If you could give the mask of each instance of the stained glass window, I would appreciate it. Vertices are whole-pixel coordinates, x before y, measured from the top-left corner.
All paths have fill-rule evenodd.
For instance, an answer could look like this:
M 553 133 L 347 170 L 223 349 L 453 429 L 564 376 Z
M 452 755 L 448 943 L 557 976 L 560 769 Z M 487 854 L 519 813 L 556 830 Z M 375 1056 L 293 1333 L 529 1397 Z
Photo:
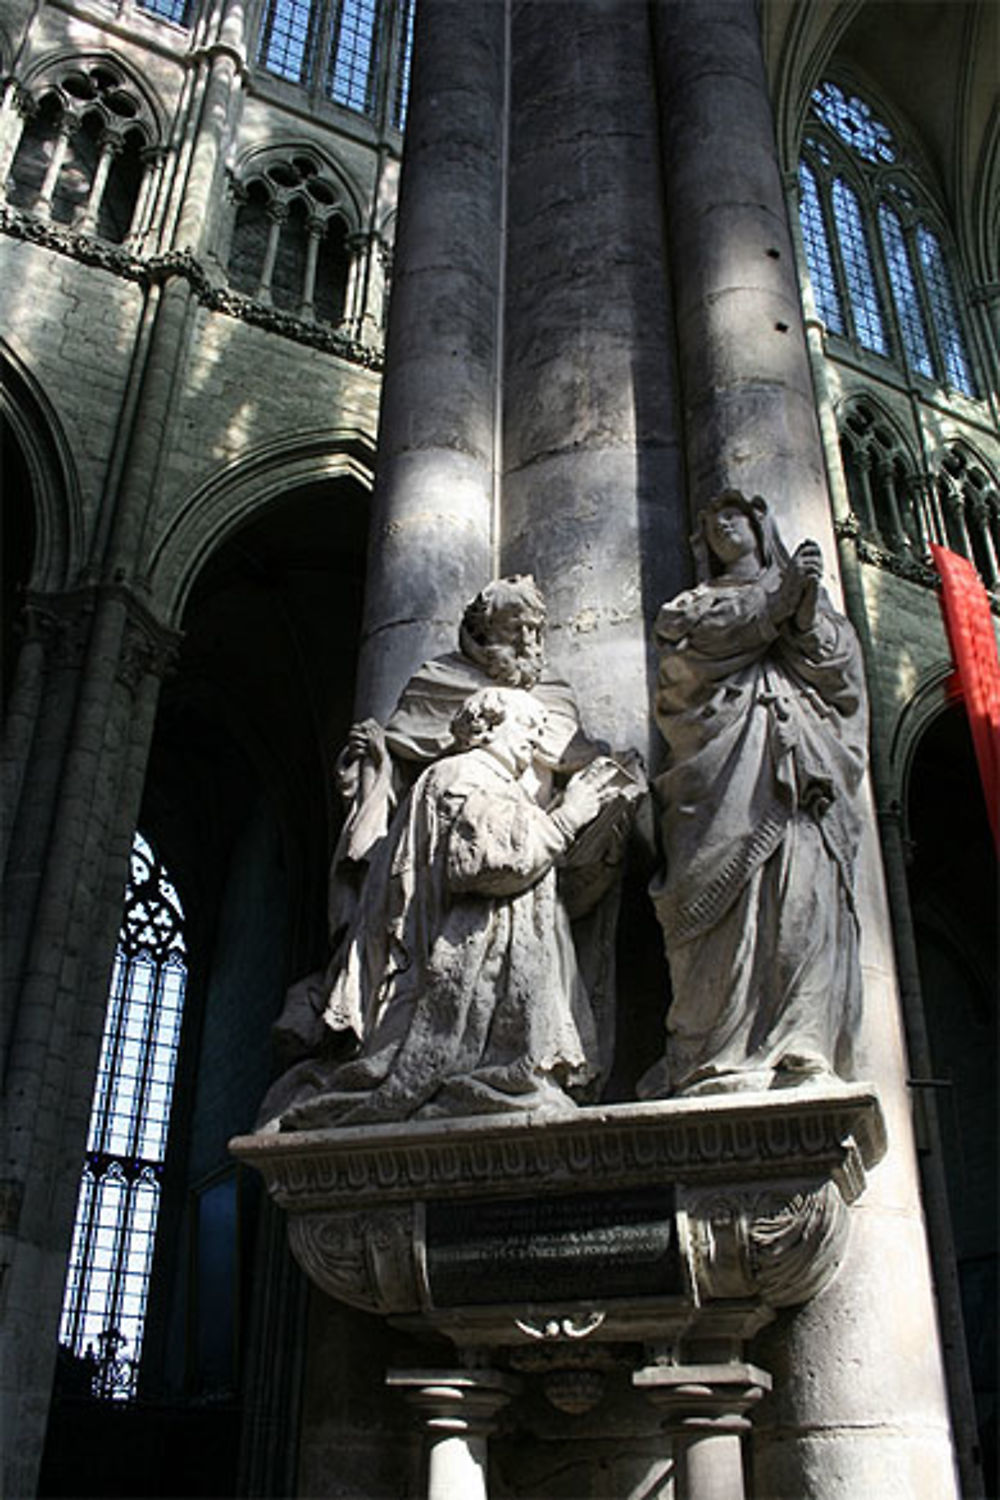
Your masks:
M 387 110 L 392 124 L 401 130 L 405 121 L 412 36 L 413 0 L 266 0 L 258 57 L 261 67 L 293 82 L 322 89 L 332 101 L 354 112 L 378 118 Z M 156 0 L 167 5 L 176 0 Z
M 401 26 L 402 36 L 402 49 L 397 70 L 395 92 L 393 102 L 393 124 L 400 130 L 405 129 L 406 113 L 409 88 L 413 38 L 414 0 L 404 0 Z
M 888 347 L 863 219 L 856 193 L 839 177 L 832 186 L 832 203 L 847 284 L 847 291 L 857 339 L 865 347 L 881 354 L 888 354 Z
M 328 91 L 335 102 L 362 113 L 371 113 L 374 101 L 373 66 L 374 62 L 377 18 L 375 0 L 342 0 L 337 9 L 334 39 L 329 62 Z
M 804 252 L 818 312 L 828 330 L 905 366 L 909 371 L 975 398 L 978 390 L 963 326 L 956 281 L 940 236 L 926 223 L 927 203 L 911 163 L 889 127 L 864 100 L 827 79 L 815 91 L 799 169 L 799 208 Z
M 138 833 L 134 839 L 124 910 L 112 978 L 64 1301 L 60 1339 L 65 1348 L 89 1369 L 94 1396 L 126 1400 L 134 1394 L 142 1337 L 186 979 L 183 915 L 178 896 L 149 844 Z
M 917 232 L 918 251 L 948 383 L 970 396 L 977 395 L 957 313 L 957 309 L 947 266 L 938 237 L 923 225 L 918 225 Z
M 314 7 L 309 0 L 271 0 L 266 12 L 260 51 L 260 61 L 265 68 L 293 82 L 304 82 L 311 62 L 312 50 L 312 28 Z
M 139 8 L 167 20 L 182 25 L 188 25 L 191 0 L 139 0 Z
M 826 226 L 814 172 L 803 162 L 799 169 L 800 195 L 800 209 L 804 246 L 818 314 L 827 327 L 837 333 L 845 332 L 841 303 L 831 258 Z
M 893 295 L 903 343 L 908 358 L 912 367 L 929 378 L 933 377 L 934 371 L 917 289 L 900 219 L 894 210 L 884 203 L 879 206 L 878 216 Z
M 895 161 L 896 151 L 891 132 L 885 124 L 876 118 L 867 104 L 857 96 L 848 97 L 834 82 L 824 81 L 814 92 L 812 97 L 816 111 L 844 142 L 868 161 L 874 163 Z

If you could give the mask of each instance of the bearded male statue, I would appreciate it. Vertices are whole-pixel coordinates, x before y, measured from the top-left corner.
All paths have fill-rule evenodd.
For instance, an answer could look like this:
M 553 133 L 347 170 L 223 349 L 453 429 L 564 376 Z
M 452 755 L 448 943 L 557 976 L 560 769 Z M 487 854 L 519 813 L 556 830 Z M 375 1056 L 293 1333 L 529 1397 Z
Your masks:
M 559 871 L 560 897 L 570 918 L 579 968 L 590 997 L 596 1036 L 592 1091 L 596 1093 L 610 1068 L 613 1048 L 614 998 L 613 941 L 622 858 L 634 806 L 647 787 L 638 757 L 631 751 L 607 760 L 607 745 L 586 735 L 571 687 L 546 672 L 544 656 L 545 601 L 530 574 L 492 580 L 465 608 L 459 631 L 459 650 L 424 662 L 407 682 L 385 726 L 370 718 L 353 725 L 334 769 L 346 816 L 332 862 L 329 889 L 330 963 L 324 972 L 313 974 L 291 987 L 274 1038 L 289 1064 L 327 1050 L 337 1039 L 364 1046 L 370 1026 L 357 987 L 344 983 L 369 872 L 389 836 L 395 815 L 422 771 L 454 750 L 452 726 L 456 714 L 473 695 L 491 686 L 528 692 L 541 711 L 533 758 L 520 780 L 527 794 L 542 807 L 549 805 L 573 775 L 600 759 L 618 785 L 602 791 L 603 816 Z

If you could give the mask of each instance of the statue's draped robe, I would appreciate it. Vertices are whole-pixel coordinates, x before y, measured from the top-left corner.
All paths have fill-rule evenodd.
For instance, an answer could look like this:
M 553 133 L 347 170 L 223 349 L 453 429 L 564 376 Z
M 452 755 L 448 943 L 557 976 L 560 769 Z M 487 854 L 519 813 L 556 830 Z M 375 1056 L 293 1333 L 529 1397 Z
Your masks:
M 770 621 L 767 596 L 781 585 L 777 568 L 750 582 L 708 581 L 664 604 L 655 627 L 660 656 L 656 718 L 670 751 L 669 769 L 656 781 L 662 808 L 666 874 L 653 893 L 665 937 L 673 992 L 665 1059 L 641 1083 L 644 1095 L 676 1092 L 728 1076 L 730 1086 L 764 1086 L 826 1071 L 852 1076 L 851 1044 L 861 1001 L 853 874 L 860 828 L 857 798 L 865 764 L 867 725 L 860 653 L 854 631 L 820 593 L 814 627 L 801 632 L 790 621 L 777 628 Z
M 336 849 L 331 870 L 329 923 L 333 958 L 325 976 L 311 976 L 297 987 L 306 997 L 290 994 L 311 1016 L 321 1010 L 345 959 L 344 941 L 353 924 L 370 865 L 389 828 L 394 811 L 420 771 L 452 749 L 451 723 L 455 714 L 473 693 L 496 684 L 480 666 L 458 651 L 425 662 L 409 680 L 381 735 L 378 763 L 365 765 Z M 571 912 L 576 950 L 598 1025 L 602 1077 L 609 1073 L 614 1050 L 615 944 L 621 852 L 602 861 L 592 872 L 574 872 L 573 889 L 586 893 Z M 524 780 L 544 806 L 557 779 L 582 769 L 604 746 L 593 742 L 583 730 L 572 688 L 562 680 L 545 676 L 529 690 L 545 711 L 545 723 L 533 766 Z M 327 1006 L 326 1024 L 365 1040 L 368 1017 L 345 1006 Z
M 334 1068 L 314 1061 L 295 1070 L 294 1103 L 281 1114 L 286 1129 L 442 1114 L 553 1106 L 573 1108 L 562 1088 L 586 1083 L 593 1075 L 596 1038 L 588 997 L 580 975 L 568 918 L 559 900 L 555 864 L 570 840 L 505 767 L 485 750 L 475 749 L 440 760 L 421 774 L 374 856 L 330 999 L 328 1021 L 336 1027 L 349 1026 L 365 1039 L 359 1057 Z

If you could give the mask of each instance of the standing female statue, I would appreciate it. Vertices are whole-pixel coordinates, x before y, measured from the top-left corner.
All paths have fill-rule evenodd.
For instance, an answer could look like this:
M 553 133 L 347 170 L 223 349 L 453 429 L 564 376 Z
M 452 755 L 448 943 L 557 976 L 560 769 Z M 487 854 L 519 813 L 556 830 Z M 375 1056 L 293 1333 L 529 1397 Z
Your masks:
M 860 829 L 859 792 L 866 761 L 867 716 L 860 652 L 854 632 L 821 590 L 822 556 L 816 542 L 806 541 L 789 557 L 763 499 L 730 489 L 702 510 L 693 542 L 700 581 L 660 609 L 655 629 L 660 656 L 656 720 L 670 750 L 668 769 L 658 780 L 667 871 L 652 893 L 664 934 L 673 988 L 665 1057 L 639 1083 L 643 1097 L 779 1087 L 837 1074 L 850 1078 L 861 991 L 853 876 Z

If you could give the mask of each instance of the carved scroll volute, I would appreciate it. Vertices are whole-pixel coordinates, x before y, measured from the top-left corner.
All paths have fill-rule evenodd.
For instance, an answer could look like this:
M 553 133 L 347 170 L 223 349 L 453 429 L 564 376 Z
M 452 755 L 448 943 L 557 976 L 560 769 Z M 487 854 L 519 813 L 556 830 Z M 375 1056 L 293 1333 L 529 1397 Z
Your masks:
M 290 1215 L 288 1227 L 290 1248 L 307 1276 L 331 1297 L 363 1310 L 382 1314 L 415 1311 L 419 1303 L 414 1267 L 414 1212 L 412 1204 L 374 1212 L 343 1213 L 319 1212 Z
M 759 1189 L 743 1192 L 696 1192 L 685 1195 L 690 1259 L 700 1301 L 757 1296 L 772 1307 L 795 1306 L 810 1300 L 830 1282 L 844 1255 L 849 1227 L 848 1210 L 835 1184 L 828 1182 L 817 1188 L 787 1189 Z

